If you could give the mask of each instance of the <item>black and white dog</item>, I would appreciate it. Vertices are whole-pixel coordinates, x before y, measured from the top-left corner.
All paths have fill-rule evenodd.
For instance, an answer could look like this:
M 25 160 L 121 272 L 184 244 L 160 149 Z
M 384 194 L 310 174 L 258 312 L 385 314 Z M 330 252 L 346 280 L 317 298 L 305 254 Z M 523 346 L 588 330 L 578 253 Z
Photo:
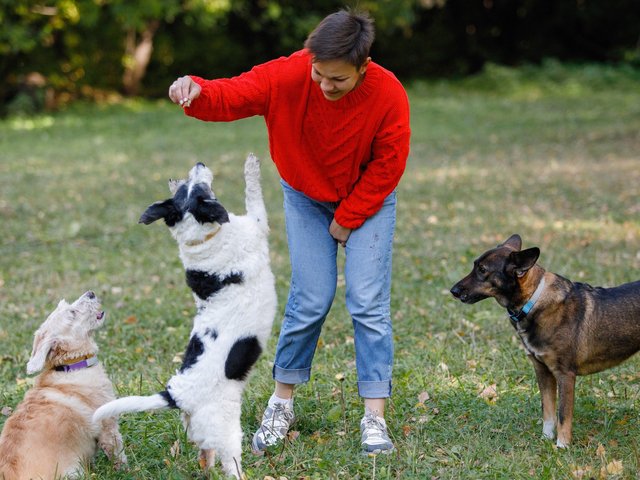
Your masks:
M 259 160 L 250 154 L 245 163 L 245 199 L 247 215 L 239 216 L 229 213 L 217 200 L 211 188 L 213 174 L 204 164 L 199 163 L 190 171 L 188 179 L 168 183 L 174 198 L 152 204 L 142 215 L 139 222 L 149 224 L 163 218 L 179 246 L 180 257 L 186 270 L 186 280 L 193 292 L 197 307 L 197 312 L 182 366 L 168 382 L 165 391 L 149 396 L 134 396 L 118 399 L 99 408 L 94 415 L 95 421 L 127 412 L 173 407 L 181 409 L 188 436 L 200 449 L 200 464 L 206 468 L 213 468 L 218 454 L 225 474 L 241 477 L 241 400 L 248 373 L 264 348 L 271 331 L 277 304 L 274 277 L 270 268 L 267 216 L 261 189 Z

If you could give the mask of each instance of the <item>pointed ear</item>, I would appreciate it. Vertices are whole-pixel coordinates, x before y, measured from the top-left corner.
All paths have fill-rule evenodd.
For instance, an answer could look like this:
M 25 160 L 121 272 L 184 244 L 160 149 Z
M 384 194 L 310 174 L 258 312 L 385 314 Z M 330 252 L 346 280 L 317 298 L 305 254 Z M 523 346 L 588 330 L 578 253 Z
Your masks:
M 56 343 L 54 339 L 47 335 L 46 332 L 37 331 L 34 340 L 31 356 L 27 364 L 27 374 L 35 374 L 43 369 L 49 353 L 54 347 Z
M 164 201 L 156 202 L 148 207 L 144 213 L 141 216 L 138 222 L 148 225 L 159 219 L 164 219 L 168 226 L 172 226 L 180 220 L 180 214 L 174 203 L 173 199 L 168 199 Z
M 502 245 L 502 246 L 506 246 L 511 248 L 517 251 L 521 249 L 522 243 L 521 237 L 517 234 L 514 234 L 506 240 Z
M 196 220 L 200 223 L 212 223 L 216 222 L 220 224 L 229 222 L 229 218 L 228 213 L 224 207 L 217 201 L 212 199 L 199 199 L 196 208 L 192 212 Z
M 508 269 L 513 272 L 516 277 L 521 277 L 530 269 L 534 266 L 540 254 L 540 251 L 538 247 L 533 247 L 525 250 L 512 252 L 509 256 L 509 263 Z

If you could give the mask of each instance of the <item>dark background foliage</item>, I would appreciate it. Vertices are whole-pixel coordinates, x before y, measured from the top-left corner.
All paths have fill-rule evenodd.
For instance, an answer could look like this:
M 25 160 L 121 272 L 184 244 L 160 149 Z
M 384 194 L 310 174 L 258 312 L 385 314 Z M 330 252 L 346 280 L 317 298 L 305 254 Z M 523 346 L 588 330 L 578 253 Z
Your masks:
M 361 0 L 355 3 L 330 0 L 308 1 L 283 0 L 145 0 L 138 2 L 123 0 L 60 0 L 38 3 L 31 0 L 0 0 L 0 97 L 3 112 L 51 108 L 77 98 L 101 99 L 115 92 L 129 96 L 157 97 L 165 94 L 167 85 L 179 74 L 194 73 L 208 78 L 235 75 L 258 63 L 299 49 L 310 30 L 327 14 L 345 7 L 356 7 L 370 12 L 376 21 L 377 37 L 372 54 L 375 60 L 393 71 L 404 81 L 420 78 L 463 76 L 480 72 L 487 63 L 511 66 L 540 62 L 550 58 L 566 62 L 590 62 L 625 63 L 637 68 L 640 63 L 640 3 L 636 0 L 423 0 Z

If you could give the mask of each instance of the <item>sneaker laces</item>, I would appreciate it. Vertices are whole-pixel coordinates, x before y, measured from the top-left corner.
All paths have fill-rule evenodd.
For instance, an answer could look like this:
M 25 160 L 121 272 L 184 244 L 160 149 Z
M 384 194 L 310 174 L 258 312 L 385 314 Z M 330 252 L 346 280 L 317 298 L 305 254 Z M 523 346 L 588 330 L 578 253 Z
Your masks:
M 388 436 L 386 439 L 386 424 L 384 420 L 373 413 L 367 413 L 362 420 L 361 424 L 364 437 L 366 435 L 365 443 L 369 444 L 389 443 Z
M 290 424 L 294 417 L 294 414 L 292 410 L 288 408 L 285 404 L 281 403 L 275 403 L 273 407 L 273 412 L 272 412 L 270 425 L 263 423 L 263 427 L 267 428 L 273 433 L 279 436 L 280 429 L 284 427 L 289 428 Z

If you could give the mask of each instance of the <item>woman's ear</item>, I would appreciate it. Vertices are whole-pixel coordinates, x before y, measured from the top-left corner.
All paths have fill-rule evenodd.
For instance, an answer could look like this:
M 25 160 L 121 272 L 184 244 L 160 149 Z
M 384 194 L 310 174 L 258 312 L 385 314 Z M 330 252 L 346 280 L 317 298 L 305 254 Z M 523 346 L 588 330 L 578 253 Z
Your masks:
M 359 73 L 362 75 L 367 72 L 366 71 L 368 66 L 371 61 L 371 57 L 367 57 L 367 58 L 364 62 L 360 67 L 359 69 Z

